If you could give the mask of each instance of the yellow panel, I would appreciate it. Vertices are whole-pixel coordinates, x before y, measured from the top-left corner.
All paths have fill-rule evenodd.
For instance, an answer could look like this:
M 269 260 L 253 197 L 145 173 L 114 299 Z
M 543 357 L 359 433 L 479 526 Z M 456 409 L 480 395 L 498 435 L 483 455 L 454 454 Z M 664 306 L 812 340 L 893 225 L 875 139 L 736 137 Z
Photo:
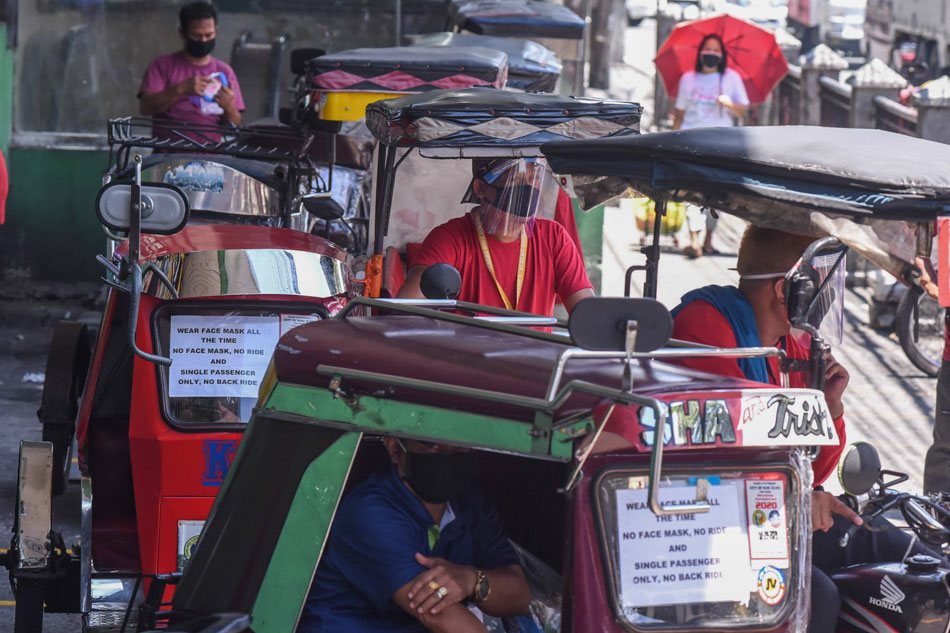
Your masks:
M 326 120 L 342 121 L 357 120 L 364 118 L 367 105 L 380 100 L 396 98 L 408 93 L 360 92 L 324 92 L 326 98 L 320 110 L 320 118 Z

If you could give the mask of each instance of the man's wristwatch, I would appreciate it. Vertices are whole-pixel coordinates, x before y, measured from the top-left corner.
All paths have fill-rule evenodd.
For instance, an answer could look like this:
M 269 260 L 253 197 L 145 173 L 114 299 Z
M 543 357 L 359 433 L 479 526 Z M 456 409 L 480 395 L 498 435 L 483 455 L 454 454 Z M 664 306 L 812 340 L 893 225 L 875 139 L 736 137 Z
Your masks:
M 472 597 L 475 602 L 483 602 L 489 598 L 491 591 L 491 587 L 487 575 L 482 571 L 475 568 L 476 580 L 473 592 Z

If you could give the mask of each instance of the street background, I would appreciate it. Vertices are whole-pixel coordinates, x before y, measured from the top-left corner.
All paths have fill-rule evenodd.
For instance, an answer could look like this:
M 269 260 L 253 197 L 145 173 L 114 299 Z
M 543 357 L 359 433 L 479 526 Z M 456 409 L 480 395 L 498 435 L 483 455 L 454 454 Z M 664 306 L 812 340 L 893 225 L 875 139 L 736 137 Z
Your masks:
M 845 342 L 835 355 L 850 372 L 852 380 L 845 396 L 848 441 L 867 440 L 877 445 L 885 468 L 907 472 L 911 478 L 902 488 L 919 492 L 922 480 L 923 457 L 931 441 L 935 380 L 925 376 L 906 359 L 895 336 L 881 335 L 868 325 L 868 290 L 850 288 L 847 294 Z M 36 420 L 49 341 L 56 321 L 64 318 L 81 319 L 96 325 L 98 284 L 44 284 L 8 278 L 0 291 L 0 404 L 7 441 L 0 443 L 0 527 L 13 525 L 18 440 L 41 438 L 41 429 Z M 659 300 L 672 308 L 686 291 L 707 284 L 735 284 L 738 276 L 728 269 L 735 265 L 735 254 L 744 224 L 735 218 L 723 215 L 713 243 L 723 254 L 689 260 L 669 238 L 664 238 L 660 269 Z M 613 65 L 610 92 L 589 91 L 590 95 L 640 102 L 644 107 L 641 130 L 650 132 L 656 118 L 653 108 L 655 21 L 649 18 L 627 30 L 625 62 Z M 603 254 L 603 295 L 622 296 L 624 272 L 630 265 L 643 263 L 644 257 L 639 253 L 640 238 L 630 206 L 610 206 L 605 212 Z M 71 483 L 66 493 L 54 502 L 54 529 L 62 531 L 67 545 L 79 536 L 79 485 Z M 0 581 L 0 631 L 13 630 L 13 598 L 8 585 Z M 79 616 L 46 616 L 46 632 L 79 631 Z M 838 491 L 837 483 L 830 482 L 829 490 Z M 685 231 L 679 243 L 686 244 Z

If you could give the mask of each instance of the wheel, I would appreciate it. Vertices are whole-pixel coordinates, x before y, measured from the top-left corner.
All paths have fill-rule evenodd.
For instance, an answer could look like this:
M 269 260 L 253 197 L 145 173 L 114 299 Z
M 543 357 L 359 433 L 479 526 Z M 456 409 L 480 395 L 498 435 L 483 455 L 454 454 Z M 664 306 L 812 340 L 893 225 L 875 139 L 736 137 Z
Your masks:
M 55 327 L 47 360 L 41 406 L 37 413 L 43 427 L 42 440 L 53 443 L 53 477 L 52 486 L 53 494 L 61 494 L 65 489 L 71 462 L 71 453 L 76 417 L 91 355 L 90 339 L 86 324 L 61 320 Z
M 902 347 L 909 360 L 918 368 L 929 376 L 936 377 L 940 366 L 944 345 L 944 309 L 932 298 L 918 289 L 911 289 L 902 298 L 897 310 L 896 329 Z

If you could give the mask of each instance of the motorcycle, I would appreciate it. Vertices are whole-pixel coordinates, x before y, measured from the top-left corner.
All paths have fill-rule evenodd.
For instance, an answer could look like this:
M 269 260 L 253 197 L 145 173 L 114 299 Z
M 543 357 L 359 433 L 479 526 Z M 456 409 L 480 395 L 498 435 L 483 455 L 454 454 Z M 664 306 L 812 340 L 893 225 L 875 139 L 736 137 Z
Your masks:
M 850 566 L 830 574 L 842 597 L 842 606 L 836 630 L 843 633 L 922 633 L 926 631 L 945 631 L 950 624 L 950 585 L 947 578 L 950 572 L 943 562 L 932 556 L 917 554 L 898 562 L 873 563 Z M 950 549 L 950 494 L 938 493 L 922 496 L 896 490 L 894 486 L 907 480 L 907 474 L 882 469 L 876 449 L 870 444 L 861 442 L 851 446 L 842 458 L 839 467 L 839 479 L 846 493 L 846 499 L 855 510 L 860 509 L 866 525 L 870 520 L 888 513 L 899 512 L 910 531 L 924 544 L 946 556 Z M 844 547 L 852 536 L 863 527 L 855 525 L 840 540 Z

